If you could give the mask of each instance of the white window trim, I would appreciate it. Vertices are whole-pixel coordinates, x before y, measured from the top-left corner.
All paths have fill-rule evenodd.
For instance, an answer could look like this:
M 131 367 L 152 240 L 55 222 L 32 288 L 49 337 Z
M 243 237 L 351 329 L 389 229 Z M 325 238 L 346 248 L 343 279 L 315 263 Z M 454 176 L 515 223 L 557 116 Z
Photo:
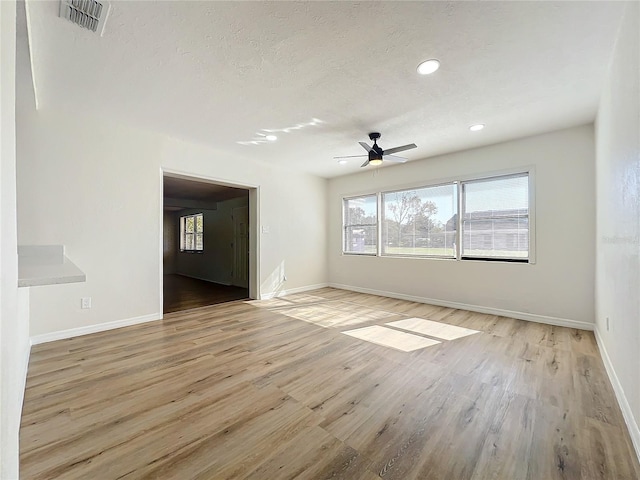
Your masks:
M 462 248 L 461 248 L 463 239 L 462 230 L 463 218 L 461 213 L 463 210 L 463 202 L 462 185 L 462 181 L 457 181 L 457 212 L 458 212 L 456 224 L 456 242 L 455 261 L 462 261 Z

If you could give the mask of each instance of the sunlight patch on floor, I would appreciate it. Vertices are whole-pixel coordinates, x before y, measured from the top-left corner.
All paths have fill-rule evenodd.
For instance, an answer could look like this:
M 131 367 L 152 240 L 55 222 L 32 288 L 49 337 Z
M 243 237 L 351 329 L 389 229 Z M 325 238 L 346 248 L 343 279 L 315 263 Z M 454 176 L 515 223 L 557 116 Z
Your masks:
M 324 327 L 324 328 L 350 326 L 368 322 L 389 319 L 397 314 L 380 310 L 376 310 L 343 302 L 327 302 L 329 303 L 298 306 L 291 308 L 282 308 L 277 310 L 278 313 L 300 320 Z
M 325 298 L 317 296 L 301 293 L 297 294 L 287 295 L 286 298 L 290 302 L 298 304 L 303 303 L 313 303 L 324 302 L 328 301 Z
M 453 340 L 478 333 L 479 331 L 439 322 L 418 318 L 410 318 L 391 322 L 384 324 L 397 328 L 445 340 Z
M 441 343 L 439 341 L 395 330 L 381 326 L 376 325 L 342 332 L 344 334 L 379 345 L 406 352 L 417 350 Z
M 246 301 L 245 303 L 256 307 L 263 308 L 269 308 L 288 307 L 292 306 L 293 303 L 281 298 L 269 298 L 271 299 L 258 300 L 254 300 Z
M 251 300 L 244 303 L 261 308 L 272 308 L 291 307 L 300 304 L 309 304 L 313 303 L 326 302 L 326 298 L 301 293 L 297 294 L 288 295 L 285 297 L 277 297 L 261 300 Z

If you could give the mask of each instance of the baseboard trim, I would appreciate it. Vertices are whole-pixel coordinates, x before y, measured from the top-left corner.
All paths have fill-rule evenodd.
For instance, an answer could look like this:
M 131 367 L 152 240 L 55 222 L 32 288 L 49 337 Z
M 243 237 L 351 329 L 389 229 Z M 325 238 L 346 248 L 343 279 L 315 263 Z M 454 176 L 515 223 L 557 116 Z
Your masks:
M 162 318 L 162 314 L 156 313 L 125 319 L 86 326 L 32 336 L 31 339 L 31 345 L 35 345 L 95 333 L 135 325 L 152 321 L 158 320 Z
M 217 284 L 225 286 L 233 286 L 232 283 L 229 283 L 213 280 L 206 278 L 186 274 L 182 273 L 174 273 L 174 275 L 184 276 L 185 277 L 199 280 Z
M 329 283 L 330 287 L 357 292 L 411 301 L 451 308 L 501 316 L 552 325 L 591 331 L 594 330 L 594 324 L 587 322 L 561 318 L 507 310 L 442 300 L 377 290 L 333 283 Z
M 327 283 L 323 283 L 319 284 L 305 286 L 288 289 L 277 290 L 273 292 L 263 294 L 259 295 L 261 300 L 284 296 L 286 295 L 304 292 L 317 289 L 324 288 L 331 286 Z
M 635 419 L 623 388 L 618 378 L 610 358 L 606 349 L 601 335 L 597 327 L 594 331 L 597 344 L 607 373 L 615 393 L 619 405 L 621 410 L 634 447 L 636 455 L 640 462 L 640 427 Z

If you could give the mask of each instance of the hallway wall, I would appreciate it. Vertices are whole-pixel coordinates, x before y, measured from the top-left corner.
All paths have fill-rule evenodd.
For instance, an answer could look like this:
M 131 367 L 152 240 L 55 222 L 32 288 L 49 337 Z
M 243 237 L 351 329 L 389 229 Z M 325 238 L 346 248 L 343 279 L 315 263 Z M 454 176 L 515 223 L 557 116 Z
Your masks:
M 172 274 L 176 273 L 177 254 L 179 249 L 179 222 L 175 212 L 165 210 L 163 214 L 163 274 Z

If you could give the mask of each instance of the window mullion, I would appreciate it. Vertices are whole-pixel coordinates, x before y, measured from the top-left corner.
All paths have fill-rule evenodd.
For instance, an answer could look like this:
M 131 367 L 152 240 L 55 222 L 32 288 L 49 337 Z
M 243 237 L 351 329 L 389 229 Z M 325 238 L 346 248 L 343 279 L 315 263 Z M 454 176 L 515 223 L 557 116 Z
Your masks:
M 458 209 L 457 207 L 458 212 L 456 230 L 456 243 L 457 247 L 456 252 L 456 260 L 460 261 L 462 256 L 463 240 L 463 234 L 462 230 L 463 226 L 464 210 L 464 183 L 461 181 L 458 185 L 457 193 Z
M 376 196 L 377 196 L 377 217 L 376 219 L 377 223 L 376 227 L 377 231 L 377 256 L 382 256 L 382 224 L 383 220 L 382 199 L 382 195 L 379 191 Z

